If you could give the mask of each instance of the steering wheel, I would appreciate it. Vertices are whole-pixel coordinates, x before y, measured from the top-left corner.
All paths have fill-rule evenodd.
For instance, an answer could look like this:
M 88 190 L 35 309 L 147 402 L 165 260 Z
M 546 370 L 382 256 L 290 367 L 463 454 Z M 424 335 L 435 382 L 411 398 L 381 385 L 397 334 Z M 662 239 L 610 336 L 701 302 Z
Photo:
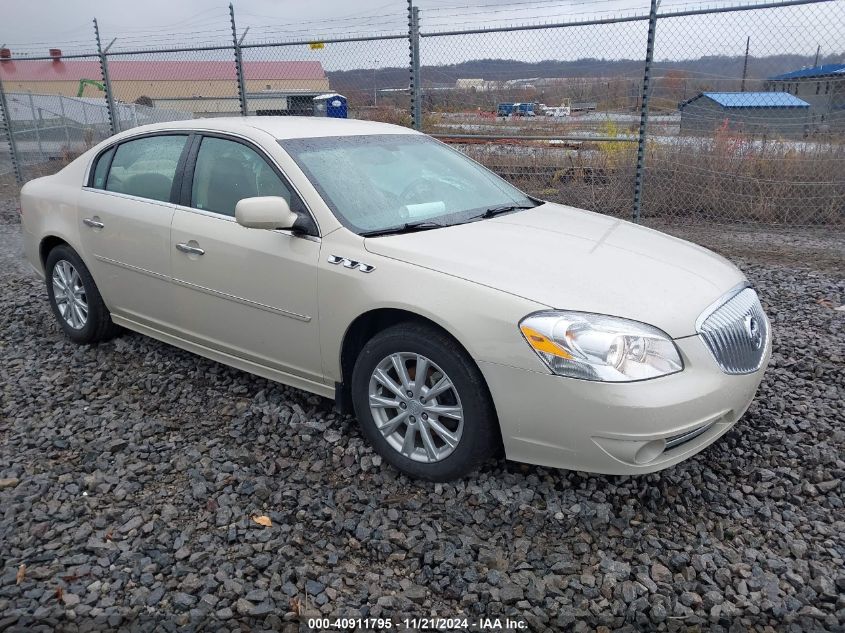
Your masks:
M 405 187 L 399 197 L 402 204 L 405 205 L 417 204 L 434 200 L 436 192 L 431 180 L 424 177 L 420 177 L 415 179 Z

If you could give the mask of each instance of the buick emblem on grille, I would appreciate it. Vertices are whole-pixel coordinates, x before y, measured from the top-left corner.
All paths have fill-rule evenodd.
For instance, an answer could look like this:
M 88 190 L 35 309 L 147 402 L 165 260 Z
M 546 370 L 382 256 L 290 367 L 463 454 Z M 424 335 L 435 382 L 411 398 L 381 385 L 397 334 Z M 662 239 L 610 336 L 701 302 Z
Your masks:
M 722 371 L 728 374 L 747 374 L 759 370 L 766 358 L 766 349 L 769 338 L 768 322 L 756 293 L 751 287 L 744 287 L 738 291 L 732 291 L 715 302 L 714 307 L 706 309 L 696 324 L 697 329 Z
M 760 349 L 763 339 L 762 331 L 756 318 L 750 314 L 745 316 L 744 321 L 746 333 L 747 333 L 750 341 L 754 349 Z

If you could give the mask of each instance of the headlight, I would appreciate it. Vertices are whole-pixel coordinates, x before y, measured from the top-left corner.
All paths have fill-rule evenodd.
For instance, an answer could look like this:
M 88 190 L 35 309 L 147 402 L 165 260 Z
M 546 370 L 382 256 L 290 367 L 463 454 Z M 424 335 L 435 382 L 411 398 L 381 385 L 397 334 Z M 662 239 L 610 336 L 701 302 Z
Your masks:
M 642 323 L 620 318 L 581 312 L 551 311 L 531 314 L 520 322 L 520 329 L 526 340 L 554 374 L 595 381 L 624 382 L 649 379 L 682 371 L 683 364 L 674 342 L 661 330 Z

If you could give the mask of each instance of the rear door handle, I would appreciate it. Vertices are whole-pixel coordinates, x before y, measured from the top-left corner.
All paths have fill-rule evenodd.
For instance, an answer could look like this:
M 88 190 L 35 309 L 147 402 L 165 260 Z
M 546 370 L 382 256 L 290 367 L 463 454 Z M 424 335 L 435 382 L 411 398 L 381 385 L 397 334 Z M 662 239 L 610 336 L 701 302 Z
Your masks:
M 203 255 L 205 251 L 198 247 L 192 246 L 186 243 L 176 243 L 176 249 L 180 251 L 185 253 L 199 255 Z
M 83 223 L 87 226 L 92 228 L 101 229 L 105 226 L 103 223 L 97 220 L 90 218 L 84 218 Z

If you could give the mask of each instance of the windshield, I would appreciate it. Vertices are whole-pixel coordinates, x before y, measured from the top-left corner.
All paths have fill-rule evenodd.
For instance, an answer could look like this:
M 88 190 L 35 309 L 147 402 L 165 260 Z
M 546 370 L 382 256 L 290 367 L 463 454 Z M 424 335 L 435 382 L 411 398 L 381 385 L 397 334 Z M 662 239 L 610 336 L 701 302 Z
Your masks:
M 435 223 L 445 225 L 463 222 L 495 207 L 529 207 L 537 205 L 522 192 L 460 153 L 426 136 L 413 134 L 386 134 L 279 140 L 280 144 L 298 164 L 342 223 L 355 232 L 365 233 L 421 222 Z

